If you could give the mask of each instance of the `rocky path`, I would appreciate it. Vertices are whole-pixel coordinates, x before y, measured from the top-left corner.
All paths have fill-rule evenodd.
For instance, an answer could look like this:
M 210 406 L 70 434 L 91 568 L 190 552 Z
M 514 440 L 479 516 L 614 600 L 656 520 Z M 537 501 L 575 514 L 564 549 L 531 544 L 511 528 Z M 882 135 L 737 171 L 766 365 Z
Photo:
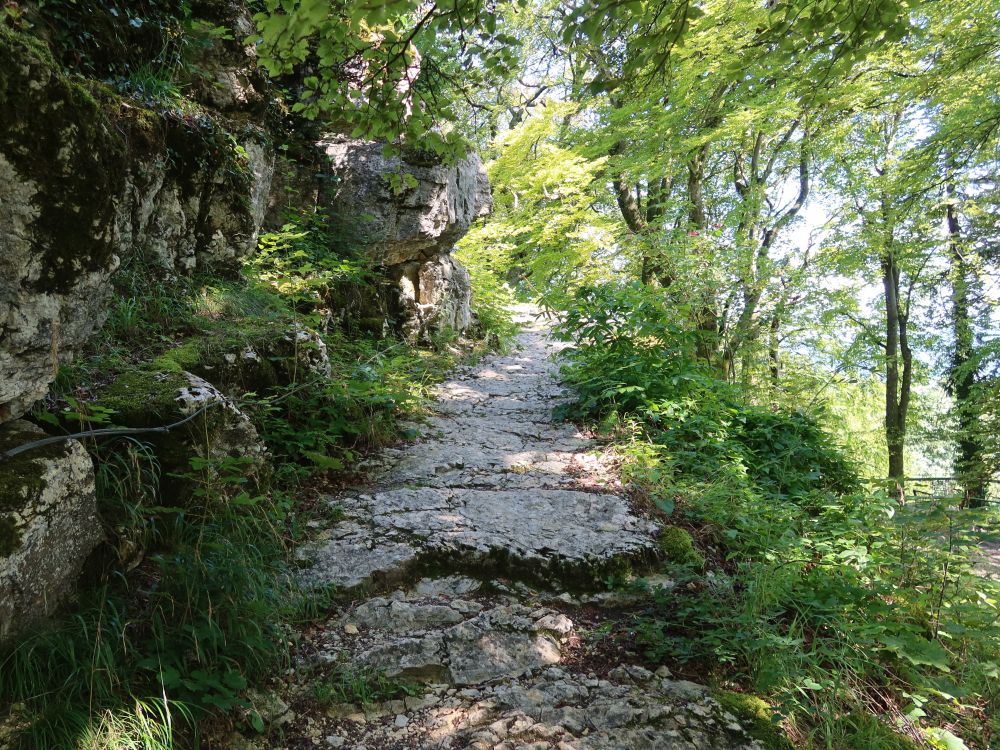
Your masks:
M 607 575 L 647 569 L 655 557 L 657 525 L 632 511 L 616 491 L 614 472 L 571 425 L 552 423 L 551 410 L 562 396 L 551 357 L 558 347 L 530 308 L 521 308 L 525 326 L 515 353 L 491 358 L 439 387 L 436 413 L 422 428 L 422 439 L 382 456 L 371 490 L 331 499 L 331 522 L 318 543 L 301 554 L 307 580 L 355 597 L 326 622 L 305 634 L 287 693 L 266 718 L 281 729 L 269 747 L 337 747 L 371 750 L 402 748 L 600 749 L 749 748 L 758 747 L 701 686 L 632 664 L 585 658 L 588 628 L 606 597 L 601 582 Z

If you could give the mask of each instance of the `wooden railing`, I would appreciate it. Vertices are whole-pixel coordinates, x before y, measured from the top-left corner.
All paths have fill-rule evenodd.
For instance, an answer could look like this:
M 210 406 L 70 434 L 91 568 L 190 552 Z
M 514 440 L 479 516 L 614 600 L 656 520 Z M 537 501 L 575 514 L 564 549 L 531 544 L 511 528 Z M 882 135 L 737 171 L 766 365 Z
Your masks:
M 976 504 L 976 500 L 991 508 L 1000 508 L 1000 480 L 985 480 L 982 484 L 986 490 L 985 497 L 969 499 L 966 495 L 960 478 L 953 476 L 947 477 L 907 477 L 898 483 L 896 479 L 880 478 L 867 478 L 863 480 L 864 484 L 875 489 L 881 489 L 890 494 L 897 494 L 905 502 L 923 503 L 935 501 L 952 503 L 957 507 L 968 507 Z

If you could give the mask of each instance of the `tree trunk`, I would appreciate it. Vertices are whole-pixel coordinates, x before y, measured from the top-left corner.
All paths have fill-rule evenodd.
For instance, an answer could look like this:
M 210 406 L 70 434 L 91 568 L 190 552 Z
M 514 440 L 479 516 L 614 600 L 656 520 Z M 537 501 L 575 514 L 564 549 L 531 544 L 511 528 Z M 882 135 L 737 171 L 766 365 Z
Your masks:
M 900 299 L 900 272 L 890 243 L 884 251 L 881 264 L 885 298 L 886 352 L 885 430 L 888 453 L 888 477 L 896 482 L 897 487 L 902 491 L 905 468 L 904 454 L 906 431 L 906 420 L 909 402 L 912 377 L 912 352 L 908 343 L 907 316 L 902 309 Z
M 782 322 L 780 312 L 776 310 L 771 318 L 769 326 L 769 338 L 768 347 L 769 369 L 770 379 L 773 387 L 776 389 L 780 386 L 781 370 L 781 364 L 779 344 L 779 339 Z
M 709 146 L 706 144 L 692 151 L 688 165 L 687 195 L 688 199 L 688 219 L 689 231 L 699 235 L 706 229 L 707 215 L 704 202 L 703 186 Z M 694 316 L 694 322 L 698 334 L 697 351 L 699 358 L 709 363 L 713 362 L 718 349 L 719 333 L 719 323 L 714 292 L 706 294 Z
M 955 469 L 968 507 L 984 507 L 986 503 L 986 472 L 981 447 L 976 439 L 977 419 L 973 395 L 976 374 L 973 362 L 974 336 L 970 310 L 970 275 L 961 243 L 961 231 L 954 183 L 948 183 L 946 190 L 948 198 L 946 214 L 951 283 L 952 323 L 954 347 L 949 375 L 950 389 L 955 400 L 958 423 L 958 444 L 959 454 Z

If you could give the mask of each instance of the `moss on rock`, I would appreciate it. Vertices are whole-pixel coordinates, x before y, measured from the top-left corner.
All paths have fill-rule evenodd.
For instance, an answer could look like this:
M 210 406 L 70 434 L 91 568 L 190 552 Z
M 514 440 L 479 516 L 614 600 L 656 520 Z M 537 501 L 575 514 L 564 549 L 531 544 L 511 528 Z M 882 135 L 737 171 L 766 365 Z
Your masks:
M 188 474 L 192 471 L 192 459 L 199 458 L 211 461 L 240 458 L 248 459 L 247 473 L 255 478 L 264 477 L 267 468 L 266 453 L 254 428 L 247 418 L 210 383 L 194 374 L 177 368 L 169 370 L 155 369 L 138 369 L 125 372 L 99 393 L 96 403 L 113 411 L 112 420 L 117 424 L 134 428 L 154 428 L 176 424 L 191 415 L 192 419 L 166 432 L 151 432 L 139 437 L 152 446 L 160 469 L 159 492 L 171 504 L 182 504 L 190 499 L 194 486 Z
M 665 560 L 670 563 L 678 565 L 684 565 L 700 569 L 704 567 L 705 563 L 704 557 L 695 547 L 691 535 L 685 529 L 674 526 L 668 526 L 662 530 L 658 539 L 659 548 Z
M 155 369 L 168 372 L 194 371 L 194 369 L 203 364 L 206 356 L 205 349 L 206 340 L 200 336 L 188 340 L 179 346 L 165 352 L 154 360 L 152 365 Z
M 714 698 L 723 708 L 735 716 L 745 728 L 750 736 L 759 742 L 765 750 L 793 750 L 793 745 L 780 727 L 772 720 L 773 714 L 770 705 L 755 695 L 720 690 L 714 692 Z
M 189 384 L 180 367 L 166 371 L 138 369 L 125 372 L 99 394 L 97 404 L 112 410 L 114 423 L 132 427 L 156 427 L 175 420 L 179 412 L 177 400 L 178 393 Z
M 164 372 L 191 372 L 211 382 L 226 393 L 263 393 L 275 387 L 301 380 L 311 372 L 314 364 L 325 359 L 326 354 L 317 343 L 319 336 L 305 328 L 297 328 L 293 321 L 281 319 L 270 321 L 255 320 L 243 322 L 233 322 L 224 329 L 191 338 L 176 347 L 165 352 L 152 362 L 152 368 Z
M 40 457 L 55 458 L 65 454 L 65 448 L 58 444 L 43 447 L 8 459 L 0 459 L 0 513 L 10 512 L 21 508 L 37 499 L 45 489 L 45 481 L 42 475 L 43 469 L 35 459 Z M 45 434 L 39 428 L 25 429 L 28 423 L 18 422 L 0 427 L 0 453 L 21 445 L 43 438 Z
M 20 536 L 12 518 L 0 516 L 0 558 L 8 556 L 14 552 L 20 545 Z
M 0 26 L 0 151 L 22 176 L 39 186 L 34 199 L 39 211 L 33 225 L 38 253 L 44 257 L 44 272 L 37 284 L 42 291 L 65 291 L 83 271 L 109 268 L 113 254 L 112 229 L 117 208 L 114 200 L 123 190 L 126 171 L 113 165 L 121 164 L 126 150 L 124 138 L 111 127 L 104 107 L 86 86 L 62 73 L 46 46 L 29 35 Z
M 9 555 L 21 545 L 20 532 L 14 515 L 35 504 L 46 490 L 45 462 L 63 458 L 68 453 L 65 444 L 59 443 L 40 447 L 7 459 L 0 459 L 0 558 Z M 23 421 L 16 421 L 0 426 L 0 453 L 45 437 L 45 433 L 40 428 Z

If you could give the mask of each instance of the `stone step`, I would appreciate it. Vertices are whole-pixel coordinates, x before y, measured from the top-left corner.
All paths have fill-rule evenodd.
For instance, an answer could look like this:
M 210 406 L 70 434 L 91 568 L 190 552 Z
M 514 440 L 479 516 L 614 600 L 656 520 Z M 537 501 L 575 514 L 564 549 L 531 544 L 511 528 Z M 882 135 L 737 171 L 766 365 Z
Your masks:
M 310 582 L 352 589 L 379 576 L 385 581 L 400 580 L 403 570 L 413 569 L 418 560 L 455 570 L 490 572 L 577 589 L 592 587 L 609 574 L 625 571 L 632 562 L 639 564 L 655 557 L 658 525 L 633 513 L 623 499 L 613 495 L 556 489 L 494 490 L 422 487 L 396 489 L 338 500 L 351 522 L 330 531 L 329 538 L 303 551 L 303 559 L 312 561 L 304 574 Z

